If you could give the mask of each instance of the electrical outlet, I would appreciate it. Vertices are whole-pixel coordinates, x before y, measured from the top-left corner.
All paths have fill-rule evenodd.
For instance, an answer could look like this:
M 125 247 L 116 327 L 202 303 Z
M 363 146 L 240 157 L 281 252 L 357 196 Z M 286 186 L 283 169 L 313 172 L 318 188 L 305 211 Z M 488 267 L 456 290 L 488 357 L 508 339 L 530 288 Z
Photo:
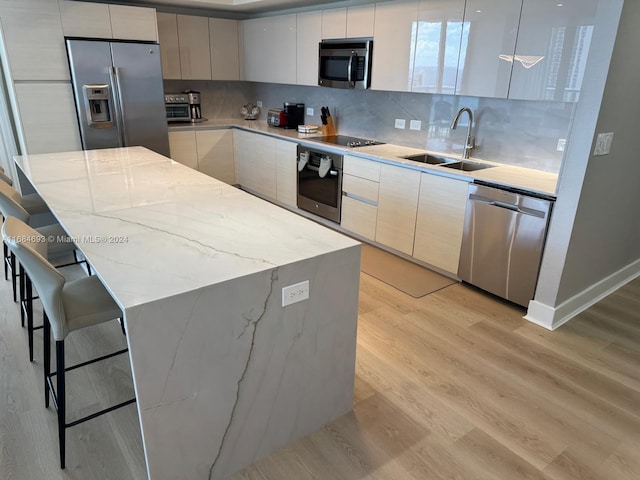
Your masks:
M 282 288 L 282 307 L 305 300 L 309 298 L 309 280 L 288 286 Z
M 600 133 L 597 135 L 595 148 L 594 149 L 593 155 L 596 156 L 606 155 L 610 153 L 611 145 L 613 138 L 614 132 L 610 132 L 608 133 Z
M 257 100 L 256 102 L 256 106 L 262 108 L 263 104 L 261 100 Z
M 405 119 L 395 119 L 395 128 L 398 129 L 405 129 Z
M 410 130 L 421 130 L 421 121 L 419 120 L 411 120 L 410 123 Z
M 306 110 L 306 115 L 309 116 L 313 116 L 314 114 L 314 108 L 310 107 L 307 107 Z
M 563 152 L 565 149 L 566 143 L 566 139 L 560 138 L 562 139 L 558 139 L 557 146 L 557 151 L 559 152 Z

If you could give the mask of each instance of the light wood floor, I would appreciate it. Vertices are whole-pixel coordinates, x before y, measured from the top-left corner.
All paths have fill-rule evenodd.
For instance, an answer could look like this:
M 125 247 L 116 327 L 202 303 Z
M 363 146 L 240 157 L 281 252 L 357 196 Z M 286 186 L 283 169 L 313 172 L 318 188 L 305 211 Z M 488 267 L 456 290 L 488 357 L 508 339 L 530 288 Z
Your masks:
M 360 309 L 354 410 L 327 427 L 238 473 L 232 480 L 352 480 L 367 479 L 412 480 L 451 479 L 474 480 L 567 479 L 640 480 L 640 279 L 631 283 L 553 333 L 522 320 L 523 310 L 459 283 L 417 300 L 364 274 L 361 278 Z M 2 280 L 0 288 L 0 480 L 107 479 L 144 479 L 145 469 L 135 406 L 128 407 L 68 430 L 67 470 L 58 469 L 55 413 L 42 405 L 41 334 L 36 335 L 36 363 L 28 363 L 25 331 L 19 325 L 17 306 L 10 299 L 10 285 Z M 128 398 L 131 393 L 127 358 L 120 358 L 70 374 L 71 410 L 80 413 Z M 76 332 L 67 340 L 69 357 L 85 358 L 125 344 L 118 325 L 114 323 L 89 336 Z

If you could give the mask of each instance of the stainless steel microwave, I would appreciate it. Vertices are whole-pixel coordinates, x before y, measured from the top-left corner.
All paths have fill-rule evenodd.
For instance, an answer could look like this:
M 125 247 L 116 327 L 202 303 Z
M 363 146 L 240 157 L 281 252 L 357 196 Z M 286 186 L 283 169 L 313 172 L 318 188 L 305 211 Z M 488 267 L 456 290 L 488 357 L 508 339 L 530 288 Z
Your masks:
M 366 89 L 370 87 L 371 79 L 372 56 L 373 40 L 369 38 L 351 38 L 353 39 L 322 40 L 319 45 L 318 85 L 328 87 L 351 89 Z

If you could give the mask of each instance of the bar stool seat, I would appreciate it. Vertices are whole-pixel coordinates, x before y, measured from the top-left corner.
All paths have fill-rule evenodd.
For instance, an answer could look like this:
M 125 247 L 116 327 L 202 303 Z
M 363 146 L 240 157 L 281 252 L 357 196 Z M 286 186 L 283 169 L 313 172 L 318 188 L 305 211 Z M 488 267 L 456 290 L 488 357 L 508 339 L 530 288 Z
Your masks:
M 134 398 L 71 422 L 66 422 L 65 377 L 66 371 L 97 362 L 129 351 L 124 349 L 65 369 L 64 339 L 73 331 L 93 326 L 123 317 L 120 308 L 96 276 L 90 276 L 67 282 L 64 277 L 47 259 L 47 244 L 42 235 L 25 223 L 14 217 L 7 217 L 2 227 L 2 237 L 26 271 L 39 293 L 43 305 L 44 337 L 44 365 L 45 407 L 49 406 L 51 395 L 57 414 L 61 468 L 65 468 L 65 429 L 135 402 Z M 56 348 L 56 372 L 51 372 L 50 357 L 51 333 L 54 337 Z M 52 380 L 53 376 L 57 377 L 55 388 Z

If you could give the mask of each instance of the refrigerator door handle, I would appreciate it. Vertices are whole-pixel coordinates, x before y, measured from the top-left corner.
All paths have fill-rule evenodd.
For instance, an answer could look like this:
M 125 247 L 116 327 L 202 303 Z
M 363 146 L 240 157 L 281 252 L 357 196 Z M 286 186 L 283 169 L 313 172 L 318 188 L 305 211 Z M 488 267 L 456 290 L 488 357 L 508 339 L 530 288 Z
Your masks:
M 122 97 L 120 89 L 120 81 L 117 67 L 110 66 L 109 71 L 110 81 L 111 81 L 114 100 L 116 123 L 118 134 L 119 146 L 123 147 L 127 145 L 125 135 L 124 115 Z

